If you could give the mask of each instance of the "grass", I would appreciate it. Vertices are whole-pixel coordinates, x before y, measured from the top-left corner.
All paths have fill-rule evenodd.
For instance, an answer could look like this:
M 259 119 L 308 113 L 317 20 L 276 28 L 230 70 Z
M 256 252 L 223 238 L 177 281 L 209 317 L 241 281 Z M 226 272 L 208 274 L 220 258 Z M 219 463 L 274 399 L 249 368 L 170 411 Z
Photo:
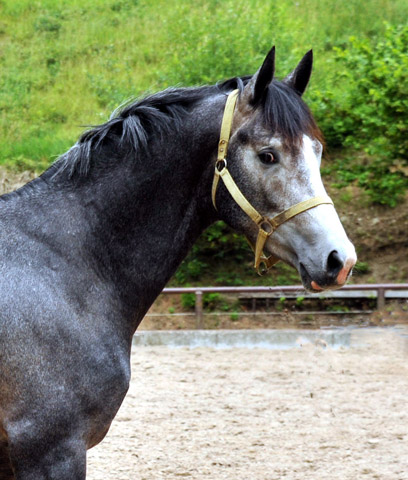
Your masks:
M 35 2 L 24 0 L 0 0 L 0 164 L 13 168 L 44 169 L 54 158 L 72 145 L 85 126 L 104 122 L 114 108 L 128 98 L 176 84 L 193 85 L 213 82 L 230 76 L 254 73 L 270 46 L 277 44 L 277 76 L 285 76 L 305 51 L 311 47 L 315 49 L 316 66 L 312 84 L 322 88 L 326 77 L 334 74 L 330 54 L 333 45 L 341 46 L 350 35 L 369 36 L 384 30 L 383 20 L 395 24 L 408 17 L 408 3 L 404 0 L 338 0 L 270 1 L 248 0 L 202 0 L 181 2 L 177 0 L 44 0 Z

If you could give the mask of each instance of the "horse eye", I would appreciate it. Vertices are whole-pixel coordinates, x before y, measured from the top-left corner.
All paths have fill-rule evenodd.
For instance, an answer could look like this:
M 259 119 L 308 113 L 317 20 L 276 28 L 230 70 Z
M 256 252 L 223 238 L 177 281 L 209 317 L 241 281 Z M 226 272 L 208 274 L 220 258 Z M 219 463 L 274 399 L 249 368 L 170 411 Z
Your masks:
M 270 165 L 276 163 L 278 161 L 275 155 L 271 152 L 261 152 L 263 153 L 259 153 L 258 157 L 263 164 Z

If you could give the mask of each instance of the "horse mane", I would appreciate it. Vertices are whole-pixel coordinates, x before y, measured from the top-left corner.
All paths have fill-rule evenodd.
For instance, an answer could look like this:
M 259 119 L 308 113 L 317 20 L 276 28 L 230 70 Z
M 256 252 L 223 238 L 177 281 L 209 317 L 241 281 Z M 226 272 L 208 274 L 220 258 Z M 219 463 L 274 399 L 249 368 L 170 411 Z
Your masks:
M 102 145 L 109 140 L 113 140 L 118 148 L 125 146 L 136 154 L 147 150 L 149 139 L 152 134 L 163 136 L 167 132 L 181 128 L 185 117 L 189 109 L 197 102 L 218 91 L 227 91 L 229 85 L 234 83 L 233 79 L 218 85 L 197 87 L 169 88 L 138 100 L 130 100 L 116 109 L 106 123 L 92 127 L 83 133 L 75 145 L 57 160 L 58 167 L 57 172 L 68 170 L 70 178 L 75 174 L 86 177 L 91 167 L 93 153 Z M 241 82 L 235 79 L 235 85 Z
M 209 86 L 178 88 L 170 88 L 148 96 L 140 100 L 129 101 L 115 110 L 106 123 L 92 127 L 83 133 L 75 145 L 58 159 L 55 164 L 54 175 L 62 171 L 68 171 L 69 178 L 76 174 L 86 176 L 91 168 L 93 153 L 108 140 L 115 141 L 116 151 L 123 146 L 130 148 L 136 154 L 147 150 L 150 136 L 154 133 L 161 136 L 172 130 L 181 129 L 186 115 L 189 110 L 194 104 L 215 93 L 220 92 L 227 94 L 237 87 L 241 93 L 251 76 L 232 78 L 216 85 Z M 266 124 L 282 136 L 285 144 L 291 144 L 298 143 L 304 133 L 323 142 L 322 135 L 309 109 L 296 92 L 284 83 L 274 80 L 270 85 L 263 106 L 263 113 Z

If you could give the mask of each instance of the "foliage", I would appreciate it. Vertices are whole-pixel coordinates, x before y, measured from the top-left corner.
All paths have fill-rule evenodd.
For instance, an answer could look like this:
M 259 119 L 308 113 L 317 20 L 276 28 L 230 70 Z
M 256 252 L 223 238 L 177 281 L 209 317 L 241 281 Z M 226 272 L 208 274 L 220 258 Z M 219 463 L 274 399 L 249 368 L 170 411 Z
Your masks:
M 305 298 L 304 296 L 298 296 L 297 298 L 296 296 L 296 300 L 295 303 L 297 307 L 301 307 L 303 305 Z
M 202 280 L 209 271 L 213 273 L 214 264 L 219 263 L 219 260 L 232 259 L 236 262 L 240 263 L 248 259 L 249 248 L 244 238 L 231 230 L 222 222 L 217 222 L 203 233 L 177 271 L 174 279 L 176 284 L 184 284 L 187 282 Z M 223 270 L 216 275 L 211 275 L 216 279 L 216 283 L 230 285 L 242 285 L 242 281 L 236 275 L 236 270 L 230 276 L 230 272 Z
M 218 310 L 225 311 L 229 311 L 234 308 L 237 308 L 239 305 L 238 301 L 229 302 L 228 300 L 219 293 L 214 292 L 212 293 L 205 293 L 203 296 L 203 306 L 205 310 L 210 311 Z M 181 295 L 181 303 L 183 308 L 187 310 L 193 310 L 195 307 L 196 297 L 194 293 L 185 293 Z
M 355 266 L 354 268 L 355 272 L 362 274 L 365 274 L 370 272 L 370 267 L 368 263 L 366 262 L 358 261 Z
M 177 84 L 191 85 L 217 81 L 230 76 L 250 74 L 256 70 L 268 49 L 275 43 L 278 51 L 277 76 L 285 76 L 305 51 L 313 46 L 316 53 L 316 67 L 311 91 L 323 85 L 330 70 L 331 47 L 338 42 L 344 42 L 349 35 L 356 34 L 363 38 L 384 31 L 383 19 L 395 24 L 408 17 L 408 5 L 405 0 L 347 0 L 304 0 L 300 2 L 289 0 L 264 2 L 260 0 L 198 0 L 194 3 L 174 0 L 46 0 L 34 2 L 27 0 L 1 0 L 0 6 L 0 163 L 9 166 L 41 170 L 73 144 L 85 125 L 97 124 L 106 120 L 113 109 L 126 100 L 148 90 L 156 90 Z
M 187 310 L 193 310 L 195 306 L 195 294 L 193 293 L 184 293 L 182 294 L 181 295 L 181 303 L 183 308 Z
M 354 181 L 361 187 L 365 189 L 374 202 L 391 206 L 395 206 L 401 194 L 405 192 L 408 186 L 408 26 L 393 27 L 388 25 L 384 33 L 372 38 L 351 37 L 345 45 L 334 48 L 333 69 L 334 74 L 325 87 L 315 93 L 313 105 L 318 115 L 329 145 L 333 148 L 348 147 L 352 153 L 332 165 L 331 171 L 336 171 L 341 186 Z

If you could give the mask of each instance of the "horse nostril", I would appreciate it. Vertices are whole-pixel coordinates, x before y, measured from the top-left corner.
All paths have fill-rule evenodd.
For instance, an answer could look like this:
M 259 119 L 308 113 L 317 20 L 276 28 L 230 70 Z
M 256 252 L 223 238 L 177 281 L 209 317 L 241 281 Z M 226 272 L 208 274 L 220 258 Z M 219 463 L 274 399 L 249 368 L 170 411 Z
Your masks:
M 327 262 L 327 272 L 332 275 L 335 276 L 340 272 L 343 267 L 344 264 L 336 250 L 333 250 L 329 255 Z

